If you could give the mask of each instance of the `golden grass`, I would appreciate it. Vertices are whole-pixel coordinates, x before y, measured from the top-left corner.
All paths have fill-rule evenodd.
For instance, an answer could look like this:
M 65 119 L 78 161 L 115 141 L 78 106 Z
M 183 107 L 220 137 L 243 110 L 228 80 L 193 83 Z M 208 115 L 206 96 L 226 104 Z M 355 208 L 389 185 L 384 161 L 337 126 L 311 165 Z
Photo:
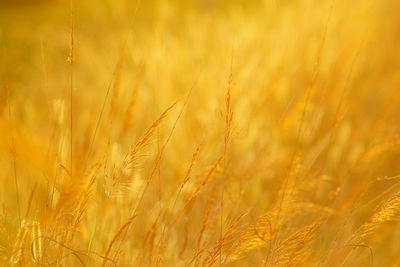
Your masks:
M 400 15 L 400 2 L 395 0 L 326 0 L 318 1 L 248 0 L 182 0 L 26 1 L 0 1 L 0 205 L 0 266 L 399 266 L 400 260 L 400 149 Z

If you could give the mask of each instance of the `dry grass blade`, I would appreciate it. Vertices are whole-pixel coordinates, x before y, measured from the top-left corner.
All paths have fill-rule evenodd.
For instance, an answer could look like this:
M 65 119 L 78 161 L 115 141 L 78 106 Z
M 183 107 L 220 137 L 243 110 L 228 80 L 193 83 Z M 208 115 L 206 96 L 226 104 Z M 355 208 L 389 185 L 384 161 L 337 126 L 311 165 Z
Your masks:
M 105 255 L 106 259 L 110 254 L 112 249 L 116 242 L 120 239 L 125 235 L 127 230 L 137 216 L 135 213 L 134 215 L 129 218 L 119 229 L 110 242 L 106 250 Z M 104 260 L 102 266 L 106 266 L 107 262 L 108 261 Z
M 238 233 L 239 229 L 239 224 L 242 219 L 247 215 L 247 212 L 243 212 L 240 214 L 234 219 L 229 224 L 224 232 L 216 242 L 210 251 L 208 256 L 204 261 L 203 265 L 206 266 L 213 266 L 217 263 L 218 256 L 222 258 L 222 262 L 219 263 L 225 264 L 226 263 L 228 258 L 227 255 L 222 255 L 224 248 L 229 245 L 229 243 L 234 236 Z
M 281 242 L 279 244 L 277 248 L 273 253 L 271 260 L 273 266 L 297 266 L 304 260 L 307 255 L 306 247 L 310 244 L 315 236 L 318 229 L 322 223 L 322 220 L 318 220 L 299 230 Z
M 154 133 L 154 132 L 160 124 L 174 107 L 176 105 L 176 101 L 161 113 L 161 114 L 151 125 L 145 132 L 142 136 L 136 143 L 130 152 L 126 155 L 122 164 L 122 168 L 127 169 L 133 169 L 138 164 L 138 160 L 140 157 L 140 151 L 144 149 L 149 143 L 150 140 Z
M 257 219 L 255 223 L 249 225 L 241 231 L 238 239 L 237 239 L 229 250 L 228 254 L 229 256 L 227 262 L 233 262 L 245 256 L 246 253 L 250 251 L 261 247 L 266 245 L 268 241 L 273 238 L 273 232 L 271 220 L 273 217 L 271 213 L 267 213 Z
M 400 192 L 395 194 L 391 197 L 378 208 L 376 213 L 372 215 L 368 221 L 358 228 L 352 237 L 352 242 L 362 240 L 373 233 L 376 228 L 382 223 L 399 219 L 400 213 Z
M 149 144 L 154 132 L 171 110 L 176 105 L 176 101 L 164 111 L 151 125 L 133 147 L 130 152 L 125 155 L 123 160 L 121 164 L 113 167 L 111 174 L 106 174 L 105 179 L 105 191 L 107 196 L 111 197 L 122 196 L 129 190 L 131 182 L 132 176 L 132 171 L 136 168 L 141 164 L 141 159 L 144 159 L 143 151 Z

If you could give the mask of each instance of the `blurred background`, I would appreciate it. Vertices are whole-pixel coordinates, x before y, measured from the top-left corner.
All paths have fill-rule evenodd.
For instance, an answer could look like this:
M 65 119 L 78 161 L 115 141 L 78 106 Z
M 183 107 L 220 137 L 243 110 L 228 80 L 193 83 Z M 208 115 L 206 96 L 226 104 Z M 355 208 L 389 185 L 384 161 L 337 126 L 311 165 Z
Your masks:
M 400 75 L 400 0 L 319 0 L 97 0 L 73 1 L 73 66 L 69 60 L 71 53 L 71 13 L 70 0 L 0 0 L 0 205 L 2 209 L 0 227 L 0 265 L 52 265 L 77 266 L 82 263 L 60 244 L 84 254 L 83 261 L 89 266 L 98 266 L 103 261 L 92 253 L 109 257 L 118 266 L 251 266 L 370 266 L 372 250 L 374 266 L 395 266 L 399 261 L 400 225 L 395 221 L 400 213 L 397 204 L 389 203 L 390 215 L 382 216 L 379 207 L 399 191 Z M 123 161 L 156 121 L 161 118 L 139 158 L 140 165 L 123 171 Z M 86 174 L 99 165 L 93 185 Z M 191 162 L 193 167 L 190 181 L 182 185 Z M 232 125 L 227 123 L 230 110 L 233 114 Z M 175 101 L 175 107 L 159 117 Z M 73 106 L 70 110 L 71 77 Z M 130 230 L 121 227 L 133 223 Z M 135 221 L 129 221 L 134 211 Z M 225 232 L 227 241 L 221 242 Z M 71 113 L 73 133 L 71 138 Z

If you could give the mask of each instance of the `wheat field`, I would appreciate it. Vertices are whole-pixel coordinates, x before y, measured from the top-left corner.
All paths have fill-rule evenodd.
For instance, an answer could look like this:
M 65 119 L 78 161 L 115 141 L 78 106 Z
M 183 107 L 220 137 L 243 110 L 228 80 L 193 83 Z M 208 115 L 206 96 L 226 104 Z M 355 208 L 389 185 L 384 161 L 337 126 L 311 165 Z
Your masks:
M 400 266 L 400 79 L 400 2 L 395 0 L 122 0 L 1 0 L 0 8 L 0 266 L 236 266 Z

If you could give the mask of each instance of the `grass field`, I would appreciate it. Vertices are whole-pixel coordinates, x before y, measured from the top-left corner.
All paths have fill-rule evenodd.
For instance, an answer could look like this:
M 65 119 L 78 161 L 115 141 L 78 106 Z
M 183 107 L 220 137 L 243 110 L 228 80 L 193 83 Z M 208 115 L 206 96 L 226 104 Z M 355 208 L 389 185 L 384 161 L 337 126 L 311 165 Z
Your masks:
M 400 266 L 400 95 L 400 2 L 396 0 L 121 0 L 7 0 L 1 0 L 0 9 L 0 266 L 367 266 Z

